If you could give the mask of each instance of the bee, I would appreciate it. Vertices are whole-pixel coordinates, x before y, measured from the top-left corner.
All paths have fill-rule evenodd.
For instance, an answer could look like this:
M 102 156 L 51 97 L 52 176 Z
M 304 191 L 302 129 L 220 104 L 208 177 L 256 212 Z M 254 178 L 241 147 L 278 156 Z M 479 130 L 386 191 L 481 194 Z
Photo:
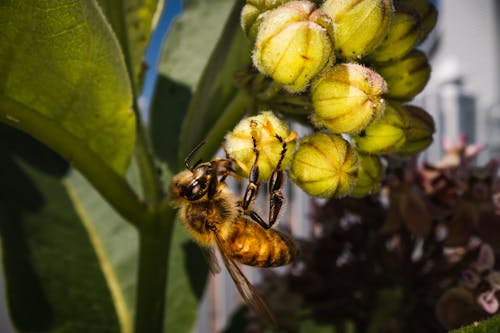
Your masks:
M 225 183 L 225 179 L 233 173 L 233 160 L 228 157 L 215 159 L 204 163 L 199 162 L 191 167 L 190 162 L 191 157 L 201 144 L 194 148 L 184 161 L 186 169 L 173 177 L 170 187 L 170 198 L 173 204 L 179 208 L 179 216 L 186 230 L 200 246 L 212 273 L 218 273 L 220 269 L 215 254 L 215 248 L 219 251 L 224 264 L 244 301 L 258 313 L 274 323 L 273 316 L 267 305 L 239 268 L 235 262 L 258 267 L 274 267 L 288 264 L 298 256 L 298 249 L 294 241 L 288 234 L 271 228 L 278 220 L 285 201 L 281 188 L 283 180 L 283 172 L 280 168 L 286 149 L 286 141 L 276 135 L 282 144 L 281 157 L 268 183 L 270 201 L 269 208 L 269 218 L 266 222 L 252 207 L 259 189 L 257 160 L 259 155 L 254 141 L 255 160 L 249 174 L 245 195 L 240 199 L 235 196 Z

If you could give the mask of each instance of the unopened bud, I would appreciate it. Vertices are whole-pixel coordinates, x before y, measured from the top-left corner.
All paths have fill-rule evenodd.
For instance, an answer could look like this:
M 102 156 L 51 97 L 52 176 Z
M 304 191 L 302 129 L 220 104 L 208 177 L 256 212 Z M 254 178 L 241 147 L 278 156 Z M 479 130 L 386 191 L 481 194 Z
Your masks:
M 291 132 L 287 124 L 278 118 L 271 112 L 263 112 L 259 115 L 246 118 L 240 121 L 232 131 L 226 135 L 226 150 L 229 156 L 235 160 L 236 168 L 236 172 L 244 177 L 248 177 L 250 171 L 255 161 L 256 156 L 255 149 L 258 151 L 259 155 L 257 162 L 260 180 L 267 180 L 276 168 L 282 156 L 283 148 L 283 144 L 286 144 L 286 152 L 281 162 L 280 169 L 284 169 L 290 162 L 294 150 L 295 142 L 295 132 Z
M 258 32 L 253 55 L 254 65 L 263 73 L 270 76 L 277 82 L 284 85 L 289 92 L 300 92 L 306 89 L 312 79 L 334 61 L 333 42 L 333 28 L 331 20 L 323 11 L 316 9 L 314 4 L 308 1 L 292 1 L 264 14 Z
M 421 25 L 421 30 L 419 42 L 422 42 L 426 38 L 436 25 L 437 21 L 438 14 L 437 10 L 435 6 L 431 1 L 427 0 L 398 0 L 405 4 L 414 8 L 418 13 L 420 17 Z
M 367 56 L 370 61 L 379 63 L 391 61 L 401 58 L 409 52 L 418 43 L 420 36 L 420 19 L 418 13 L 410 7 L 399 4 L 397 5 L 386 37 L 378 46 L 374 51 Z
M 339 57 L 347 59 L 358 59 L 374 50 L 387 34 L 389 26 L 393 13 L 393 7 L 392 0 L 326 0 L 321 7 L 332 19 L 335 25 L 335 51 Z
M 354 136 L 353 138 L 359 150 L 367 153 L 376 154 L 388 154 L 396 151 L 405 143 L 410 124 L 409 121 L 409 117 L 401 104 L 392 101 L 387 103 L 384 113 L 381 117 L 373 122 L 362 132 L 358 136 Z
M 447 329 L 456 329 L 467 324 L 474 322 L 483 318 L 484 314 L 476 303 L 475 301 L 473 292 L 462 287 L 454 287 L 456 288 L 447 289 L 437 302 L 435 310 L 436 313 L 436 317 L 443 326 Z
M 404 107 L 409 116 L 410 122 L 410 127 L 407 135 L 405 144 L 398 149 L 396 153 L 398 155 L 404 156 L 414 154 L 422 151 L 428 147 L 433 141 L 433 134 L 435 131 L 435 125 L 432 116 L 424 110 L 416 106 L 406 105 Z
M 320 132 L 316 132 L 310 136 L 300 139 L 299 146 L 293 157 L 290 170 L 290 178 L 307 193 L 313 196 L 330 198 L 331 197 L 341 197 L 350 193 L 357 179 L 358 163 L 358 155 L 356 150 L 344 139 L 339 135 Z
M 245 33 L 249 39 L 253 42 L 255 41 L 260 23 L 261 23 L 261 16 L 259 19 L 259 15 L 269 10 L 274 9 L 291 0 L 247 0 L 241 12 L 241 25 Z
M 386 80 L 388 90 L 386 94 L 387 97 L 403 101 L 408 101 L 412 99 L 423 90 L 430 77 L 431 68 L 424 53 L 417 50 L 413 50 L 402 58 L 388 63 L 377 65 L 376 70 Z
M 360 161 L 359 166 L 358 177 L 355 185 L 350 195 L 357 197 L 362 197 L 374 193 L 380 186 L 382 178 L 384 174 L 384 169 L 379 156 L 371 155 L 360 153 L 359 158 Z
M 313 82 L 311 89 L 311 94 L 314 111 L 312 118 L 313 123 L 319 127 L 323 126 L 335 133 L 341 133 L 356 134 L 362 131 L 371 122 L 382 114 L 385 107 L 385 102 L 382 96 L 386 91 L 386 85 L 384 79 L 375 72 L 361 65 L 350 63 L 343 63 L 333 67 L 326 72 Z

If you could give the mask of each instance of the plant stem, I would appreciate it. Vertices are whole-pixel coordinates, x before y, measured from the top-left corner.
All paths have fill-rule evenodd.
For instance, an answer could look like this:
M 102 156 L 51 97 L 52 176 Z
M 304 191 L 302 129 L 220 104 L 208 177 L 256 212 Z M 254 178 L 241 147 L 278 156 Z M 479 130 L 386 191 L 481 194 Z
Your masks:
M 211 159 L 213 155 L 220 147 L 220 145 L 223 140 L 225 134 L 236 125 L 241 118 L 247 113 L 251 98 L 244 90 L 239 90 L 227 106 L 205 138 L 206 143 L 202 148 L 202 152 L 199 157 L 203 160 L 207 160 Z
M 138 166 L 142 187 L 144 200 L 149 203 L 156 204 L 162 201 L 163 195 L 157 171 L 155 167 L 154 160 L 149 147 L 147 143 L 146 134 L 142 126 L 142 122 L 138 119 L 136 125 L 137 129 L 136 133 L 137 135 L 137 139 L 134 156 L 136 162 Z
M 133 224 L 137 226 L 140 221 L 147 220 L 152 216 L 152 209 L 138 198 L 136 194 L 124 178 L 114 170 L 100 157 L 78 138 L 63 128 L 55 121 L 46 117 L 25 105 L 0 94 L 0 120 L 10 125 L 28 133 L 55 151 L 79 170 L 105 199 L 112 205 L 120 215 Z
M 133 97 L 133 104 L 132 106 L 136 116 L 136 147 L 134 157 L 137 163 L 139 171 L 143 193 L 144 201 L 154 204 L 161 201 L 162 197 L 162 193 L 160 183 L 156 173 L 153 157 L 148 144 L 147 135 L 144 130 L 140 112 L 137 102 L 139 95 L 138 91 L 143 82 L 137 82 L 131 55 L 131 46 L 128 39 L 129 28 L 126 19 L 126 7 L 123 1 L 117 0 L 111 0 L 108 4 L 107 14 L 119 43 L 121 47 L 129 77 L 131 89 Z
M 135 332 L 159 333 L 163 332 L 164 317 L 166 309 L 166 297 L 168 269 L 168 262 L 175 215 L 175 210 L 168 205 L 161 206 L 159 211 L 152 223 L 148 223 L 141 226 L 139 230 L 139 262 L 136 305 L 135 318 Z

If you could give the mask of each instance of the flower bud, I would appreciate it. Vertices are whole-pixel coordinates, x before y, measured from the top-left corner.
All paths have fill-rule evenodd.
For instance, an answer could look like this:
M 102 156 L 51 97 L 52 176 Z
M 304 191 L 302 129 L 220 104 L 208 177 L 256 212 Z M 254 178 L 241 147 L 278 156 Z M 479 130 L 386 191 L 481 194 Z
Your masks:
M 278 135 L 286 142 L 286 152 L 279 169 L 283 169 L 290 163 L 295 145 L 295 132 L 291 132 L 287 124 L 278 118 L 271 112 L 267 111 L 255 116 L 249 117 L 240 121 L 231 132 L 226 135 L 226 150 L 229 156 L 235 160 L 236 168 L 236 172 L 244 177 L 248 177 L 250 171 L 255 161 L 254 140 L 256 148 L 259 153 L 259 157 L 257 161 L 257 165 L 259 169 L 259 180 L 268 180 L 277 166 L 282 154 L 283 148 L 283 143 L 275 136 Z
M 310 136 L 300 139 L 299 146 L 293 157 L 290 170 L 290 176 L 293 181 L 306 192 L 312 196 L 329 198 L 332 197 L 341 197 L 350 193 L 357 179 L 358 163 L 358 155 L 356 150 L 344 139 L 339 135 L 320 132 L 316 132 Z
M 433 134 L 435 131 L 435 125 L 432 116 L 424 110 L 416 106 L 406 105 L 404 107 L 409 116 L 410 122 L 410 127 L 407 135 L 405 144 L 398 149 L 396 153 L 399 155 L 404 156 L 414 154 L 422 151 L 428 147 L 433 141 Z
M 418 43 L 420 36 L 420 19 L 418 13 L 413 9 L 409 7 L 401 5 L 397 5 L 386 37 L 378 46 L 374 51 L 367 56 L 370 61 L 379 63 L 391 61 L 401 58 L 409 52 Z
M 413 50 L 401 59 L 388 63 L 377 65 L 376 68 L 377 72 L 384 78 L 387 83 L 388 90 L 386 94 L 387 97 L 399 100 L 406 101 L 413 99 L 417 94 L 423 90 L 430 77 L 431 68 L 424 53 L 417 50 Z
M 450 329 L 458 328 L 464 325 L 471 323 L 484 317 L 474 299 L 474 294 L 470 291 L 461 287 L 457 287 L 446 290 L 444 294 L 439 299 L 436 305 L 436 317 L 445 328 Z
M 487 291 L 482 293 L 478 296 L 477 301 L 480 306 L 489 314 L 493 314 L 497 312 L 499 308 L 499 302 L 496 296 L 495 295 L 495 290 L 489 290 Z
M 323 126 L 335 133 L 343 133 L 356 134 L 362 131 L 371 122 L 382 114 L 385 107 L 385 102 L 382 96 L 386 90 L 386 85 L 384 79 L 375 72 L 361 65 L 350 63 L 343 63 L 333 67 L 326 72 L 313 82 L 311 89 L 311 96 L 314 109 L 314 113 L 312 117 L 312 122 L 319 127 Z
M 262 15 L 259 19 L 259 15 L 269 10 L 274 9 L 291 0 L 247 0 L 241 12 L 241 25 L 243 30 L 249 39 L 254 42 L 256 38 L 259 26 L 262 20 Z
M 387 34 L 389 26 L 393 13 L 393 9 L 392 0 L 326 0 L 321 7 L 332 19 L 335 25 L 335 51 L 339 57 L 347 59 L 360 58 L 374 50 Z
M 253 63 L 261 72 L 272 77 L 277 82 L 284 85 L 289 92 L 300 92 L 304 90 L 312 79 L 334 61 L 333 42 L 333 27 L 330 18 L 324 12 L 315 8 L 314 4 L 308 1 L 292 1 L 264 14 L 258 32 L 253 55 Z
M 362 197 L 370 194 L 376 191 L 380 186 L 381 181 L 384 174 L 384 169 L 380 159 L 378 156 L 359 153 L 359 167 L 357 180 L 355 185 L 350 195 L 357 197 Z
M 403 108 L 402 105 L 396 102 L 391 102 L 386 105 L 384 113 L 381 117 L 373 122 L 362 132 L 358 136 L 352 137 L 360 151 L 368 153 L 375 154 L 388 154 L 394 152 L 398 149 L 405 143 L 410 124 L 409 117 Z
M 437 22 L 437 18 L 438 14 L 437 10 L 435 6 L 431 1 L 425 0 L 399 0 L 400 2 L 412 7 L 417 11 L 420 17 L 421 24 L 420 29 L 421 31 L 419 41 L 420 42 L 424 41 L 425 39 L 433 29 Z

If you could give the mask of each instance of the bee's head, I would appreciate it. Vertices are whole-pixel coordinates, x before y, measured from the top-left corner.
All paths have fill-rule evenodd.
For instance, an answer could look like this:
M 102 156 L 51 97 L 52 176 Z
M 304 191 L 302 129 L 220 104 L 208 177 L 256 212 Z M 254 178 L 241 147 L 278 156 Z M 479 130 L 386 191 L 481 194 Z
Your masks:
M 170 192 L 172 199 L 184 198 L 190 201 L 200 200 L 209 190 L 212 181 L 212 172 L 210 172 L 210 165 L 206 164 L 201 164 L 191 169 L 193 170 L 188 169 L 181 172 L 172 178 L 172 181 L 170 187 Z

